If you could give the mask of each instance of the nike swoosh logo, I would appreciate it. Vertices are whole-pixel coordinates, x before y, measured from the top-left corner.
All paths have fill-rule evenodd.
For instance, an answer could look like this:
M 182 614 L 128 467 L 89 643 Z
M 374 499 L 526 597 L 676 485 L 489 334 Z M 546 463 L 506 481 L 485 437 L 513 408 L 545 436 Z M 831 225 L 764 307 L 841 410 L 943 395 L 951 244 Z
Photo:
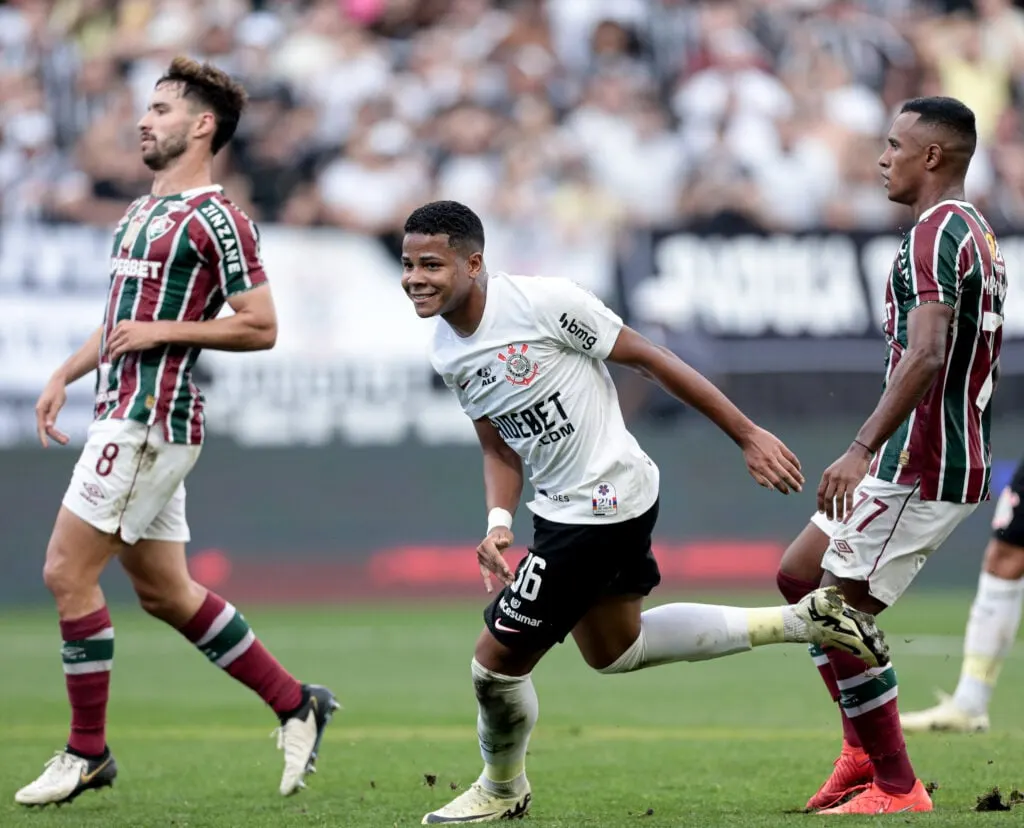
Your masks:
M 83 772 L 80 776 L 80 784 L 89 784 L 95 777 L 99 773 L 103 770 L 110 764 L 112 757 L 109 757 L 92 771 L 88 773 Z
M 467 386 L 468 387 L 472 380 L 468 380 L 464 383 L 460 384 L 459 386 L 461 390 L 466 390 Z
M 500 630 L 506 632 L 517 633 L 521 631 L 521 630 L 509 627 L 502 622 L 501 619 L 495 619 L 495 627 Z

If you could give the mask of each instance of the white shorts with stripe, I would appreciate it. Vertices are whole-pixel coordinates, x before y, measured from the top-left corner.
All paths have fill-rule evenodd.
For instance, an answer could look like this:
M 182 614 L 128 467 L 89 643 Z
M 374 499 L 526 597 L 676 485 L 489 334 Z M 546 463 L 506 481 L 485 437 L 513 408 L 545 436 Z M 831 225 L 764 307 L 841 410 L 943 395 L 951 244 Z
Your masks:
M 119 535 L 129 546 L 141 539 L 186 542 L 191 539 L 185 512 L 185 478 L 199 457 L 201 446 L 166 443 L 160 427 L 151 427 L 132 420 L 108 419 L 93 422 L 89 428 L 87 442 L 75 467 L 70 484 L 63 499 L 63 505 L 80 518 L 102 532 Z
M 905 485 L 890 483 L 868 475 L 856 489 L 851 513 L 841 521 L 831 521 L 822 513 L 815 513 L 810 521 L 831 538 L 821 566 L 840 578 L 868 582 L 870 594 L 887 605 L 892 605 L 905 591 L 929 557 L 976 508 L 979 504 L 921 500 L 919 484 Z

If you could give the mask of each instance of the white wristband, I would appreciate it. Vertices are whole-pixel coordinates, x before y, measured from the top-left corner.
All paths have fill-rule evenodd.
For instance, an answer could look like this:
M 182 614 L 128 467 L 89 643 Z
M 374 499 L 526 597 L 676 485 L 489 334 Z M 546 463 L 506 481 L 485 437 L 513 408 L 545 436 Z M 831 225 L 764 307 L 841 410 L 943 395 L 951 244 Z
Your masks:
M 507 510 L 499 507 L 495 507 L 488 512 L 488 526 L 487 531 L 488 535 L 494 528 L 501 526 L 510 529 L 513 522 L 513 515 Z

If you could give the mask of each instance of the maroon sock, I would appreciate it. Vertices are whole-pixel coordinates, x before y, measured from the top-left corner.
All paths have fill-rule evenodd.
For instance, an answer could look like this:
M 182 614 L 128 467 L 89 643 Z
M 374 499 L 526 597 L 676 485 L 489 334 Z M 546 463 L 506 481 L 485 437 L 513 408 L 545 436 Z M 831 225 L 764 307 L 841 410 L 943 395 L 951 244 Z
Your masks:
M 908 756 L 900 724 L 897 703 L 897 684 L 895 672 L 891 664 L 883 669 L 869 670 L 864 662 L 853 655 L 838 650 L 830 649 L 827 656 L 834 670 L 840 694 L 840 704 L 874 766 L 876 784 L 889 794 L 907 794 L 915 784 L 916 776 Z
M 780 570 L 777 574 L 777 585 L 781 593 L 788 603 L 793 604 L 797 603 L 804 597 L 818 588 L 820 584 L 820 579 L 813 581 L 800 579 L 790 575 Z
M 208 592 L 203 604 L 194 616 L 180 629 L 181 633 L 198 647 L 209 660 L 255 692 L 279 715 L 297 709 L 302 703 L 302 688 L 300 683 L 288 673 L 257 639 L 242 615 L 230 604 L 213 592 Z
M 790 604 L 796 603 L 805 596 L 819 587 L 820 581 L 808 581 L 794 577 L 780 570 L 777 574 L 777 584 L 781 593 Z M 825 652 L 815 645 L 809 645 L 809 651 L 817 669 L 830 694 L 833 702 L 838 703 L 840 695 L 834 672 Z M 852 746 L 860 747 L 861 743 L 856 731 L 845 714 L 841 712 L 844 740 Z
M 71 620 L 61 620 L 60 627 L 63 641 L 62 656 L 67 692 L 72 711 L 70 734 L 67 743 L 68 749 L 83 756 L 91 757 L 103 755 L 106 747 L 105 726 L 113 654 L 114 634 L 108 609 L 104 607 L 82 618 Z
M 840 700 L 840 692 L 836 676 L 827 652 L 812 644 L 808 649 L 822 679 L 828 689 L 833 701 L 838 704 Z M 844 741 L 854 747 L 863 747 L 856 729 L 844 710 L 840 707 Z

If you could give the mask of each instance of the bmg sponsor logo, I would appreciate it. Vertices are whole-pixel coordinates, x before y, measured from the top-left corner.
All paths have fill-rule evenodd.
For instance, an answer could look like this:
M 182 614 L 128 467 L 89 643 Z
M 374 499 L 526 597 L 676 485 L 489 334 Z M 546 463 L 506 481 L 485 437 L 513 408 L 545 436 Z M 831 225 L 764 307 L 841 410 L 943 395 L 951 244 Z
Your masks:
M 597 342 L 597 337 L 595 332 L 589 327 L 573 318 L 568 317 L 567 313 L 562 313 L 559 320 L 561 326 L 570 336 L 579 341 L 583 350 L 591 350 Z

